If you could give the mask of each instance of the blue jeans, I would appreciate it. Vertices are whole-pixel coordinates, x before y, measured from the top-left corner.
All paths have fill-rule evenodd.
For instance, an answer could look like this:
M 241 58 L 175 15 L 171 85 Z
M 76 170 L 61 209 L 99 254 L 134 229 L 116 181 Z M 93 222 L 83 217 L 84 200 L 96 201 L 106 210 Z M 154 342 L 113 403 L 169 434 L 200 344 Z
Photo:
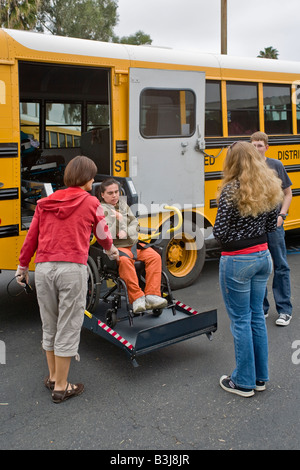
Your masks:
M 280 226 L 273 232 L 268 233 L 268 246 L 273 260 L 274 268 L 274 274 L 272 287 L 273 289 L 273 294 L 278 314 L 285 313 L 292 316 L 292 305 L 290 299 L 291 294 L 290 277 L 290 269 L 288 264 L 286 255 L 285 234 L 283 226 Z M 269 302 L 267 298 L 267 289 L 266 289 L 264 301 L 264 310 L 266 314 L 269 309 Z
M 272 260 L 270 254 L 267 250 L 255 253 L 229 256 L 221 256 L 219 273 L 220 285 L 224 301 L 231 323 L 231 330 L 234 340 L 236 367 L 231 376 L 232 380 L 237 386 L 249 389 L 254 389 L 257 381 L 268 381 L 268 341 L 267 332 L 263 309 L 263 300 L 268 279 L 272 271 Z

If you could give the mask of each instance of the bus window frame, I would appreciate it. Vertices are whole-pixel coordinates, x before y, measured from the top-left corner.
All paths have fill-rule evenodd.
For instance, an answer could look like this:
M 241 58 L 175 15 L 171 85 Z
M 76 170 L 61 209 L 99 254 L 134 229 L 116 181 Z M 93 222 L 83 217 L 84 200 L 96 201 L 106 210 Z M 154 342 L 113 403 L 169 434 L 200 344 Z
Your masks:
M 85 102 L 82 100 L 79 101 L 77 100 L 72 101 L 68 100 L 61 101 L 48 100 L 44 100 L 44 130 L 45 134 L 44 149 L 47 150 L 55 148 L 70 148 L 66 145 L 67 141 L 65 137 L 65 146 L 61 147 L 60 142 L 59 134 L 68 135 L 68 130 L 74 132 L 79 131 L 81 136 L 83 132 L 84 120 L 83 118 L 84 114 L 84 110 Z M 48 118 L 47 117 L 47 104 L 70 105 L 76 105 L 80 106 L 80 123 L 73 124 L 65 123 L 55 123 L 51 124 L 47 123 Z M 56 134 L 57 145 L 54 148 L 52 145 L 52 135 Z M 73 134 L 69 134 L 72 136 L 73 148 L 74 144 Z M 48 139 L 46 138 L 46 134 L 48 134 Z M 80 130 L 76 129 L 77 126 Z M 61 130 L 53 130 L 55 129 L 59 129 Z M 62 131 L 65 130 L 65 132 Z
M 224 85 L 226 92 L 226 117 L 227 137 L 239 136 L 237 137 L 244 136 L 248 136 L 260 128 L 261 124 L 260 119 L 260 112 L 259 89 L 259 85 L 258 81 L 231 80 L 226 80 Z M 238 108 L 239 113 L 256 113 L 256 124 L 255 129 L 250 129 L 246 132 L 234 133 L 230 131 L 229 123 L 229 112 L 232 112 L 234 110 L 229 109 L 228 102 L 228 86 L 251 86 L 256 89 L 256 108 L 241 108 L 243 109 Z M 249 124 L 252 123 L 252 115 L 250 114 L 250 118 Z
M 269 135 L 293 135 L 293 117 L 292 94 L 292 83 L 275 83 L 263 82 L 263 103 L 264 125 L 264 132 Z M 289 109 L 283 110 L 290 118 L 284 121 L 282 119 L 281 122 L 286 122 L 290 129 L 286 132 L 282 132 L 282 128 L 278 133 L 278 128 L 276 132 L 271 132 L 267 129 L 266 122 L 270 122 L 273 123 L 277 120 L 267 121 L 266 118 L 266 113 L 269 112 L 273 113 L 278 112 L 277 108 L 270 110 L 265 110 L 265 98 L 264 91 L 265 87 L 287 88 L 289 91 L 289 99 L 290 97 L 289 105 Z
M 156 139 L 162 139 L 189 138 L 193 136 L 196 132 L 196 119 L 197 101 L 197 97 L 195 93 L 192 89 L 187 88 L 181 89 L 183 88 L 176 88 L 154 87 L 146 87 L 141 91 L 139 99 L 139 131 L 141 136 L 145 139 L 151 140 Z M 141 116 L 144 111 L 142 108 L 142 97 L 143 93 L 148 90 L 153 90 L 177 92 L 190 92 L 193 97 L 193 115 L 194 123 L 193 130 L 187 134 L 182 134 L 184 133 L 179 134 L 153 135 L 148 135 L 144 134 L 142 127 L 142 120 Z M 181 104 L 179 104 L 180 110 L 180 117 L 182 109 Z M 185 105 L 185 115 L 187 111 L 187 107 Z
M 206 105 L 207 103 L 206 96 L 208 95 L 205 95 L 205 137 L 212 138 L 217 137 L 221 137 L 224 135 L 223 116 L 223 108 L 222 89 L 222 80 L 212 79 L 206 79 L 206 87 L 208 83 L 209 84 L 214 84 L 218 85 L 219 89 L 219 98 L 220 108 L 217 112 L 221 113 L 220 114 L 220 132 L 215 134 L 207 134 L 206 129 L 207 119 L 207 109 Z

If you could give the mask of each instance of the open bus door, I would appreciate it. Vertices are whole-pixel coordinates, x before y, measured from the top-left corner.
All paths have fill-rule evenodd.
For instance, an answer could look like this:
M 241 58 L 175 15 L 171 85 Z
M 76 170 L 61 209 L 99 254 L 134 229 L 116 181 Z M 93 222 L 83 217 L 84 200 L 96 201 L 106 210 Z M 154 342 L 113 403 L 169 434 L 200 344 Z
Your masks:
M 140 217 L 151 214 L 152 217 L 161 212 L 164 204 L 176 206 L 186 211 L 184 217 L 183 231 L 170 239 L 161 239 L 161 245 L 164 249 L 163 263 L 173 289 L 185 287 L 193 282 L 201 272 L 205 257 L 205 251 L 203 231 L 203 218 L 190 209 L 204 206 L 204 156 L 199 150 L 204 148 L 205 94 L 205 72 L 160 70 L 137 68 L 130 68 L 129 106 L 129 162 L 130 174 L 138 194 Z

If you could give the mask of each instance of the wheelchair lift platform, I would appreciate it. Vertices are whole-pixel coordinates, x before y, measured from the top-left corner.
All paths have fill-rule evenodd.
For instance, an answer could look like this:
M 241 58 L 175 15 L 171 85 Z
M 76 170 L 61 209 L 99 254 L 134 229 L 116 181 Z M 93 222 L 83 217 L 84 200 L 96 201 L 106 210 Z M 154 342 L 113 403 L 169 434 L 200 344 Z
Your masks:
M 90 330 L 124 350 L 131 360 L 134 366 L 138 366 L 137 357 L 152 351 L 204 334 L 211 340 L 213 332 L 217 331 L 217 310 L 212 310 L 200 313 L 184 304 L 174 299 L 173 308 L 164 308 L 159 316 L 155 316 L 149 311 L 134 317 L 131 325 L 127 317 L 122 318 L 111 328 L 106 322 L 106 311 L 109 307 L 106 303 L 101 301 L 92 314 L 87 311 L 85 313 L 83 327 Z

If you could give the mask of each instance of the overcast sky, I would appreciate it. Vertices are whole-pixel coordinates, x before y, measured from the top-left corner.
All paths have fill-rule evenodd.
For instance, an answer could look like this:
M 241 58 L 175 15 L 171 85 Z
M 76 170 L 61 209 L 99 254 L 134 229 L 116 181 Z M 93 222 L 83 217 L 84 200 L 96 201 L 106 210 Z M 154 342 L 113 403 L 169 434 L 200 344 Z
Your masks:
M 197 49 L 202 52 L 215 53 L 220 53 L 220 20 L 221 0 L 118 0 L 119 23 L 114 32 L 119 36 L 127 36 L 141 30 L 150 35 L 154 46 L 164 46 L 183 49 Z M 279 60 L 300 60 L 300 0 L 228 0 L 228 55 L 256 57 L 261 49 L 271 46 L 279 50 Z

